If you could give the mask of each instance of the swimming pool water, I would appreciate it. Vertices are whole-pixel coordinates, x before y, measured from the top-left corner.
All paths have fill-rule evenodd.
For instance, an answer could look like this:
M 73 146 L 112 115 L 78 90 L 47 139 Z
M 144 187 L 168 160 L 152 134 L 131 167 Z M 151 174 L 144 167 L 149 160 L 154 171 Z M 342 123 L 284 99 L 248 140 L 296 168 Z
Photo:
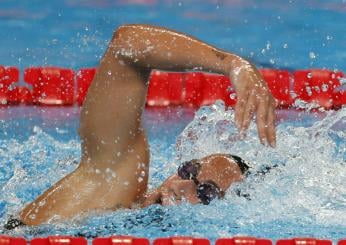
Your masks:
M 159 25 L 191 34 L 198 38 L 224 49 L 231 51 L 248 58 L 260 66 L 291 69 L 308 68 L 313 67 L 335 69 L 346 71 L 346 65 L 344 61 L 346 54 L 346 14 L 346 0 L 241 0 L 207 0 L 203 1 L 193 0 L 182 1 L 172 0 L 153 0 L 149 1 L 141 0 L 104 0 L 100 1 L 88 0 L 53 0 L 49 1 L 39 0 L 31 1 L 9 0 L 1 0 L 0 5 L 0 37 L 1 41 L 0 50 L 0 64 L 7 65 L 15 65 L 21 68 L 32 66 L 53 65 L 66 67 L 77 68 L 89 66 L 96 66 L 104 52 L 115 28 L 122 24 L 131 23 L 143 23 Z M 144 5 L 143 2 L 152 2 Z
M 150 188 L 157 186 L 171 174 L 175 172 L 180 161 L 217 152 L 237 154 L 251 163 L 252 168 L 260 169 L 266 166 L 280 165 L 264 177 L 249 176 L 245 182 L 233 186 L 227 193 L 225 200 L 212 202 L 209 206 L 184 204 L 178 206 L 164 207 L 156 205 L 142 210 L 121 210 L 104 214 L 94 214 L 65 223 L 52 225 L 45 225 L 34 228 L 21 228 L 10 232 L 0 229 L 0 233 L 15 235 L 22 235 L 29 239 L 36 236 L 46 236 L 52 234 L 61 234 L 82 235 L 87 237 L 104 236 L 115 234 L 126 234 L 151 238 L 175 235 L 189 235 L 208 238 L 213 240 L 219 237 L 239 235 L 259 236 L 274 239 L 299 236 L 311 236 L 336 240 L 346 236 L 346 189 L 344 182 L 346 175 L 346 113 L 345 109 L 336 112 L 316 113 L 293 111 L 278 111 L 278 147 L 274 149 L 259 145 L 254 124 L 245 140 L 233 141 L 236 131 L 232 122 L 233 110 L 225 111 L 222 104 L 218 103 L 212 106 L 201 108 L 193 119 L 193 110 L 180 108 L 158 109 L 148 109 L 144 116 L 145 127 L 147 128 L 151 150 Z M 2 110 L 1 119 L 0 165 L 0 224 L 4 223 L 10 214 L 14 214 L 26 203 L 32 200 L 45 189 L 75 168 L 80 157 L 80 147 L 77 132 L 79 108 L 54 108 L 15 107 Z M 251 200 L 239 197 L 234 193 L 237 188 L 250 195 Z
M 22 235 L 28 238 L 58 234 L 84 235 L 88 237 L 127 234 L 152 238 L 174 235 L 202 236 L 213 240 L 222 236 L 249 235 L 276 239 L 285 237 L 304 236 L 337 239 L 346 237 L 346 162 L 346 110 L 326 112 L 278 111 L 278 144 L 276 149 L 267 148 L 259 144 L 253 125 L 245 140 L 235 141 L 236 132 L 231 120 L 233 116 L 232 110 L 225 112 L 220 104 L 199 110 L 195 118 L 192 110 L 180 108 L 156 109 L 147 110 L 145 116 L 145 126 L 148 130 L 151 155 L 150 187 L 154 187 L 176 170 L 180 160 L 217 152 L 235 153 L 251 162 L 253 168 L 276 165 L 280 166 L 263 178 L 251 177 L 228 192 L 225 200 L 214 202 L 208 206 L 192 206 L 187 204 L 171 207 L 153 206 L 143 210 L 123 210 L 100 215 L 94 215 L 61 224 L 19 229 L 10 232 L 0 229 L 0 234 Z M 76 69 L 96 65 L 106 48 L 113 31 L 119 25 L 129 23 L 146 23 L 160 25 L 188 33 L 217 46 L 248 58 L 261 67 L 285 68 L 291 70 L 319 67 L 346 71 L 346 31 L 346 0 L 281 0 L 277 1 L 265 0 L 174 1 L 170 0 L 148 1 L 153 4 L 142 4 L 140 0 L 122 1 L 103 0 L 99 1 L 85 0 L 19 1 L 5 0 L 0 2 L 0 64 L 20 67 L 52 65 Z M 10 214 L 14 214 L 26 203 L 32 200 L 44 190 L 76 167 L 80 156 L 79 138 L 76 131 L 79 121 L 79 108 L 75 107 L 0 107 L 0 224 L 4 223 Z M 251 195 L 251 200 L 247 200 L 234 194 L 236 187 Z

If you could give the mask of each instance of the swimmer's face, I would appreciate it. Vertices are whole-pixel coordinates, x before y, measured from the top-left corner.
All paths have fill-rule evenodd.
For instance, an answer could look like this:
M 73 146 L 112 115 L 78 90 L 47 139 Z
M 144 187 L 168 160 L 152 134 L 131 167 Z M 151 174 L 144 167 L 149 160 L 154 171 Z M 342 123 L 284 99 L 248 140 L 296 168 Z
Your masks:
M 159 203 L 163 205 L 169 205 L 178 204 L 182 202 L 188 202 L 194 204 L 201 203 L 201 201 L 197 195 L 197 186 L 194 180 L 186 179 L 182 179 L 178 174 L 174 174 L 164 181 L 164 183 L 156 190 L 148 194 L 144 206 L 156 203 Z M 201 166 L 197 178 L 198 182 L 203 182 L 212 181 L 223 191 L 227 190 L 232 183 L 242 179 L 242 175 L 238 165 L 233 162 L 233 160 L 221 154 L 216 154 L 200 159 Z

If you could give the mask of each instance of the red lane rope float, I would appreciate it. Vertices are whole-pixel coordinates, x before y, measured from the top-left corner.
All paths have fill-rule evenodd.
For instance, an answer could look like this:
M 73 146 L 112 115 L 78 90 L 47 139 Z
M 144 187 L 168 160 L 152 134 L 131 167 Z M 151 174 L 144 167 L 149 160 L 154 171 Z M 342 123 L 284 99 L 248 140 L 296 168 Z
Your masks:
M 29 68 L 25 69 L 24 74 L 24 81 L 33 86 L 32 94 L 34 99 L 34 103 L 45 105 L 72 105 L 74 102 L 74 87 L 75 75 L 74 71 L 70 69 L 51 67 L 45 67 L 43 68 L 39 67 L 37 68 Z
M 31 245 L 87 245 L 88 241 L 84 238 L 80 237 L 62 236 L 49 236 L 45 238 L 33 238 L 30 242 Z M 110 236 L 112 237 L 100 238 L 94 238 L 91 245 L 150 245 L 149 239 L 145 238 L 140 238 L 129 236 Z M 183 236 L 174 236 L 176 237 L 160 238 L 155 239 L 152 243 L 154 245 L 211 245 L 211 243 L 208 239 Z M 215 245 L 273 245 L 272 241 L 268 239 L 249 237 L 235 237 L 231 238 L 220 238 L 216 240 Z M 332 241 L 312 238 L 294 238 L 292 239 L 281 239 L 276 242 L 276 245 L 332 245 Z M 0 245 L 24 245 L 28 244 L 24 238 L 20 238 L 0 235 Z M 337 245 L 346 245 L 346 240 L 339 240 Z
M 282 239 L 277 241 L 276 244 L 277 245 L 332 245 L 332 241 L 330 240 L 326 240 L 311 238 L 296 238 L 292 239 Z
M 210 241 L 208 239 L 202 238 L 197 238 L 181 236 L 177 236 L 175 237 L 163 238 L 159 238 L 154 240 L 153 245 L 210 245 Z
M 77 85 L 76 83 L 77 89 L 76 101 L 78 105 L 82 105 L 85 98 L 87 94 L 88 89 L 95 75 L 96 71 L 96 69 L 94 68 L 86 68 L 79 70 L 77 73 L 76 79 Z
M 183 90 L 183 73 L 170 73 L 157 71 L 153 71 L 151 74 L 147 97 L 147 105 L 152 106 L 160 106 L 177 105 L 181 105 L 184 99 Z
M 93 245 L 150 245 L 150 243 L 149 239 L 145 238 L 140 238 L 129 236 L 110 236 L 112 237 L 102 238 L 97 238 L 93 239 L 92 244 Z
M 13 84 L 18 82 L 19 80 L 19 69 L 15 67 L 8 67 L 0 66 L 0 104 L 9 104 L 10 102 L 10 98 L 11 98 L 15 97 L 12 92 L 11 93 Z
M 277 102 L 277 106 L 285 107 L 289 107 L 290 106 L 294 103 L 294 99 L 292 97 L 290 92 L 291 90 L 292 79 L 289 72 L 284 70 L 262 69 L 260 71 L 265 81 L 267 82 L 268 86 Z
M 296 93 L 297 97 L 304 101 L 309 103 L 313 102 L 321 106 L 327 108 L 332 108 L 335 97 L 332 95 L 335 89 L 341 86 L 340 80 L 343 76 L 343 72 L 334 72 L 326 70 L 303 70 L 299 71 L 294 71 L 294 92 Z
M 96 68 L 87 68 L 81 69 L 76 73 L 71 69 L 55 67 L 32 67 L 24 70 L 24 81 L 32 86 L 32 90 L 26 87 L 18 86 L 19 76 L 19 70 L 15 67 L 6 67 L 0 66 L 0 104 L 25 104 L 54 105 L 71 105 L 75 104 L 82 105 L 90 85 L 96 72 Z M 219 99 L 223 100 L 227 106 L 234 106 L 237 100 L 235 91 L 228 77 L 214 74 L 197 72 L 181 73 L 154 71 L 151 74 L 147 97 L 147 106 L 158 106 L 179 105 L 197 107 L 211 104 Z M 345 79 L 343 73 L 321 69 L 299 70 L 292 74 L 285 70 L 264 69 L 260 71 L 275 99 L 278 107 L 291 107 L 298 99 L 307 103 L 314 103 L 318 106 L 328 108 L 337 108 L 346 104 L 346 90 L 342 86 L 341 79 Z
M 88 243 L 86 239 L 85 238 L 68 236 L 50 236 L 46 238 L 35 238 L 30 241 L 30 245 L 87 245 Z
M 23 238 L 18 238 L 6 236 L 1 236 L 0 234 L 0 245 L 26 245 L 27 243 L 25 239 Z
M 223 238 L 217 239 L 215 245 L 272 245 L 272 241 L 268 239 L 261 239 L 253 237 L 234 237 L 232 238 Z

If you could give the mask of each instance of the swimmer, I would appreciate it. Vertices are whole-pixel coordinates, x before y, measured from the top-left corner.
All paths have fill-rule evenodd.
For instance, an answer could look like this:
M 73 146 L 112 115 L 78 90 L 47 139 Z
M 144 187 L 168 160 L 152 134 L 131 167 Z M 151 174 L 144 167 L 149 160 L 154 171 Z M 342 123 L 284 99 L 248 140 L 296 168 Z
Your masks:
M 149 165 L 149 148 L 141 118 L 144 108 L 150 74 L 153 69 L 172 71 L 203 71 L 217 73 L 229 76 L 235 88 L 238 98 L 235 110 L 235 122 L 242 134 L 246 131 L 254 114 L 256 115 L 256 121 L 260 142 L 275 147 L 275 123 L 274 100 L 267 86 L 257 69 L 248 61 L 238 56 L 211 46 L 185 34 L 163 28 L 147 25 L 123 25 L 116 30 L 105 54 L 101 61 L 87 95 L 81 111 L 79 133 L 81 140 L 81 160 L 79 166 L 72 172 L 56 183 L 35 200 L 27 205 L 20 213 L 18 219 L 11 219 L 4 227 L 11 228 L 20 225 L 32 226 L 63 219 L 67 219 L 90 212 L 99 212 L 121 208 L 130 208 L 138 205 L 143 207 L 156 203 L 165 205 L 177 203 L 183 200 L 193 203 L 207 203 L 216 197 L 222 198 L 223 194 L 232 183 L 242 180 L 247 168 L 234 157 L 222 154 L 215 154 L 185 163 L 178 169 L 176 174 L 167 179 L 158 189 L 147 193 L 147 188 Z

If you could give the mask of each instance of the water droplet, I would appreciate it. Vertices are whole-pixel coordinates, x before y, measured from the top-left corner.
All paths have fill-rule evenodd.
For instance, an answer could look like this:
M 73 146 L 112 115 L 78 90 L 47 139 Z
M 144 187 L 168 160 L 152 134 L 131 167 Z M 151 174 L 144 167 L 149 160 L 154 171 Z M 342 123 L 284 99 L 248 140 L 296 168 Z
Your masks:
M 317 86 L 315 86 L 314 89 L 317 93 L 320 93 L 320 88 Z
M 37 204 L 40 206 L 41 206 L 45 205 L 46 201 L 44 200 L 41 201 Z
M 309 97 L 310 96 L 312 95 L 312 91 L 310 86 L 308 86 L 306 87 L 306 91 Z
M 270 50 L 271 48 L 271 43 L 269 42 L 267 42 L 266 47 L 267 50 Z
M 311 51 L 310 53 L 309 51 L 309 58 L 311 59 L 315 59 L 316 58 L 316 54 L 315 53 Z
M 236 97 L 236 93 L 231 93 L 230 96 L 230 97 L 233 101 Z

